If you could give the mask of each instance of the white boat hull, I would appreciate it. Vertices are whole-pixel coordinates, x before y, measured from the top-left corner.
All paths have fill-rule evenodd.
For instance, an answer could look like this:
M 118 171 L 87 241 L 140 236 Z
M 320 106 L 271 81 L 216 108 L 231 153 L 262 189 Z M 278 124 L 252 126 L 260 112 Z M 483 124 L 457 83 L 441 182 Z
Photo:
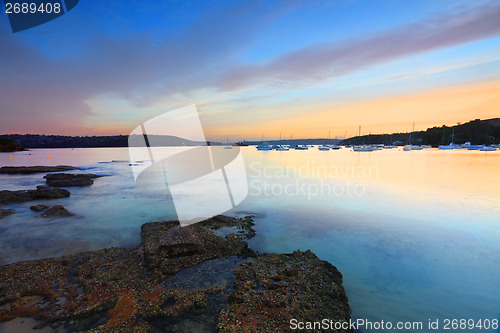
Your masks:
M 374 150 L 370 147 L 364 146 L 360 146 L 362 147 L 353 147 L 353 151 L 360 152 L 370 152 Z

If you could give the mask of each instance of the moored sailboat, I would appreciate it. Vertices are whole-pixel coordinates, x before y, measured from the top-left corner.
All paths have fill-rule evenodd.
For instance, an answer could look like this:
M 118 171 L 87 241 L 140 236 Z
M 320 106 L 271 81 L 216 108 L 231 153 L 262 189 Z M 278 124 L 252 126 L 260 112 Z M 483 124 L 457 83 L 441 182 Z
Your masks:
M 353 146 L 353 151 L 360 152 L 369 152 L 373 151 L 373 147 L 366 145 L 365 144 L 361 145 L 358 144 L 357 146 Z M 361 126 L 359 126 L 358 133 L 358 142 L 359 144 L 359 139 L 361 131 Z

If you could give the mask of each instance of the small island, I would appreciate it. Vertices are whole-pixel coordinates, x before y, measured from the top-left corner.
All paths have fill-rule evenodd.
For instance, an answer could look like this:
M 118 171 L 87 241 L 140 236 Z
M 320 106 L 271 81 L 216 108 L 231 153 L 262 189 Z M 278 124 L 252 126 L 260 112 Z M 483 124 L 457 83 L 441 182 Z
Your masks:
M 4 137 L 0 137 L 0 152 L 9 152 L 24 151 L 25 149 L 19 145 L 13 140 L 9 138 Z

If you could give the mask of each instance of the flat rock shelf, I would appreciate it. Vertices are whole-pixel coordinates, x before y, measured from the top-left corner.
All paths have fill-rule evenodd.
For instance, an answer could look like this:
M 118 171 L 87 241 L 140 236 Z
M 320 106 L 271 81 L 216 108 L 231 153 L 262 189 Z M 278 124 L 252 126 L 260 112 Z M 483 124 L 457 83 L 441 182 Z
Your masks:
M 342 275 L 335 267 L 308 251 L 296 251 L 290 254 L 256 254 L 244 240 L 255 236 L 251 217 L 239 218 L 217 216 L 203 222 L 183 227 L 176 221 L 165 221 L 146 223 L 141 227 L 142 243 L 133 249 L 112 248 L 61 257 L 21 262 L 0 266 L 0 330 L 27 326 L 45 332 L 291 332 L 291 319 L 304 322 L 318 321 L 324 318 L 334 321 L 350 321 L 348 301 L 342 283 Z M 216 231 L 222 228 L 236 231 L 221 235 Z

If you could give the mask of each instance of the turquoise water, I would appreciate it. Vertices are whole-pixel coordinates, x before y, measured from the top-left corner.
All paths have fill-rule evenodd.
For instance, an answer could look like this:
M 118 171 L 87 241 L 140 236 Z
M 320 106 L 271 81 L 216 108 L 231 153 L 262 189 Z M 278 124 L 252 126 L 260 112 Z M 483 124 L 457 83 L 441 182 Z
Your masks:
M 241 149 L 246 163 L 249 194 L 243 202 L 227 214 L 238 215 L 255 214 L 257 236 L 249 243 L 260 251 L 287 252 L 310 249 L 323 259 L 332 263 L 342 272 L 354 318 L 363 318 L 373 321 L 420 321 L 427 325 L 428 319 L 496 319 L 500 313 L 500 152 L 454 151 L 427 150 L 407 152 L 393 150 L 359 153 L 348 150 L 321 152 L 316 150 L 280 152 L 261 152 L 252 147 Z M 0 165 L 70 164 L 88 168 L 87 172 L 108 175 L 96 180 L 94 186 L 83 188 L 69 188 L 72 197 L 50 202 L 63 205 L 78 216 L 64 219 L 42 219 L 28 209 L 31 203 L 4 206 L 16 209 L 19 213 L 0 219 L 0 263 L 58 255 L 113 246 L 132 246 L 140 242 L 139 229 L 141 224 L 155 219 L 175 217 L 175 210 L 167 192 L 137 188 L 129 166 L 127 149 L 117 149 L 33 150 L 30 155 L 26 152 L 0 155 Z M 1 189 L 29 189 L 43 183 L 43 174 L 22 176 L 0 175 Z

